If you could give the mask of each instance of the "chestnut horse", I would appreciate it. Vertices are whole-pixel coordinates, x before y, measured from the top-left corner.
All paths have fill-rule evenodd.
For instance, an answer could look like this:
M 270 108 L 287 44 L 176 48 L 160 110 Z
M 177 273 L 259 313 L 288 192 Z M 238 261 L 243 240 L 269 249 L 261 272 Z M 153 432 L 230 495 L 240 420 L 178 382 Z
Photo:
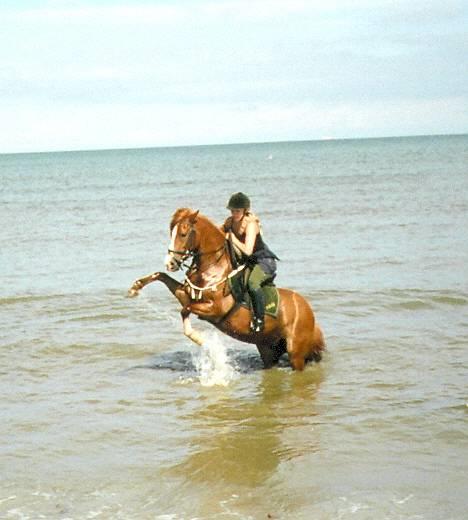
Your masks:
M 164 273 L 156 272 L 135 281 L 127 294 L 132 297 L 137 296 L 140 290 L 148 284 L 158 280 L 164 283 L 181 304 L 184 334 L 201 346 L 204 341 L 200 333 L 192 328 L 190 320 L 191 313 L 211 323 L 221 331 L 238 340 L 256 344 L 265 368 L 269 368 L 278 363 L 280 357 L 287 352 L 293 369 L 303 370 L 306 362 L 311 360 L 320 361 L 325 347 L 322 332 L 315 320 L 314 314 L 308 302 L 299 294 L 291 290 L 279 288 L 280 301 L 277 318 L 266 315 L 264 331 L 255 333 L 250 331 L 250 310 L 237 304 L 229 290 L 228 279 L 234 273 L 224 232 L 206 217 L 188 208 L 180 208 L 174 214 L 170 224 L 171 242 L 165 262 L 167 270 L 173 272 L 179 270 L 187 259 L 192 258 L 192 263 L 186 274 L 185 281 L 181 283 Z

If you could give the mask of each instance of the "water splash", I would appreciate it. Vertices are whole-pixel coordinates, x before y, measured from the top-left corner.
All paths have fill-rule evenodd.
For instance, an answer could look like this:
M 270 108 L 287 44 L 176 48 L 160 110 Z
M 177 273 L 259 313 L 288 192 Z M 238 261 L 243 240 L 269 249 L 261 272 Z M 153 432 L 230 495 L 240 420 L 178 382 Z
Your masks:
M 202 386 L 228 386 L 238 375 L 235 368 L 231 364 L 227 353 L 227 349 L 218 334 L 214 333 L 205 334 L 205 341 L 198 353 L 193 355 L 193 362 L 197 371 L 199 380 Z

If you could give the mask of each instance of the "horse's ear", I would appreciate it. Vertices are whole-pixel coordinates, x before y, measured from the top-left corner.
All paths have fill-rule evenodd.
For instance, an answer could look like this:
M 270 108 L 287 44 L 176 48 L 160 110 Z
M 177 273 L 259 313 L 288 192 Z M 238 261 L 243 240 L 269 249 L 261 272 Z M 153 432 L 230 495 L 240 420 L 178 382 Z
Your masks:
M 197 210 L 189 216 L 189 221 L 190 219 L 191 224 L 195 224 L 197 219 L 198 213 L 199 215 L 199 210 Z

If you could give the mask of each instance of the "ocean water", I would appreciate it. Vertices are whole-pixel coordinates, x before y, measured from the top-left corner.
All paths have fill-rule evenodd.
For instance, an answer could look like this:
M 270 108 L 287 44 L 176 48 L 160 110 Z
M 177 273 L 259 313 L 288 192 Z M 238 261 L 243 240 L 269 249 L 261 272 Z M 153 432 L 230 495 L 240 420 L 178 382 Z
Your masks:
M 467 510 L 466 479 L 468 452 L 468 135 L 451 136 L 214 146 L 84 152 L 0 155 L 0 263 L 2 284 L 0 296 L 0 518 L 259 519 L 465 519 Z M 202 350 L 183 336 L 178 306 L 165 287 L 157 282 L 145 288 L 137 299 L 126 299 L 126 290 L 136 278 L 163 268 L 170 217 L 177 207 L 190 206 L 221 223 L 227 215 L 225 204 L 231 192 L 246 191 L 262 221 L 266 241 L 281 259 L 276 283 L 300 291 L 311 302 L 328 342 L 323 363 L 310 365 L 303 373 L 292 373 L 285 359 L 278 368 L 263 371 L 255 347 L 222 336 L 205 323 L 191 320 L 208 338 Z

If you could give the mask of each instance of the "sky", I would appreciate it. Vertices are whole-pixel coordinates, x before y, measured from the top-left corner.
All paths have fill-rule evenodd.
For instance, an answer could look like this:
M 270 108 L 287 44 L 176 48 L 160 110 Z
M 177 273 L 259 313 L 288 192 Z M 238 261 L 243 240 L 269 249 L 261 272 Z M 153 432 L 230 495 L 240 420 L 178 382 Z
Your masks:
M 236 143 L 468 133 L 468 2 L 449 0 L 202 0 L 198 1 L 86 0 L 66 1 L 0 0 L 0 153 Z

